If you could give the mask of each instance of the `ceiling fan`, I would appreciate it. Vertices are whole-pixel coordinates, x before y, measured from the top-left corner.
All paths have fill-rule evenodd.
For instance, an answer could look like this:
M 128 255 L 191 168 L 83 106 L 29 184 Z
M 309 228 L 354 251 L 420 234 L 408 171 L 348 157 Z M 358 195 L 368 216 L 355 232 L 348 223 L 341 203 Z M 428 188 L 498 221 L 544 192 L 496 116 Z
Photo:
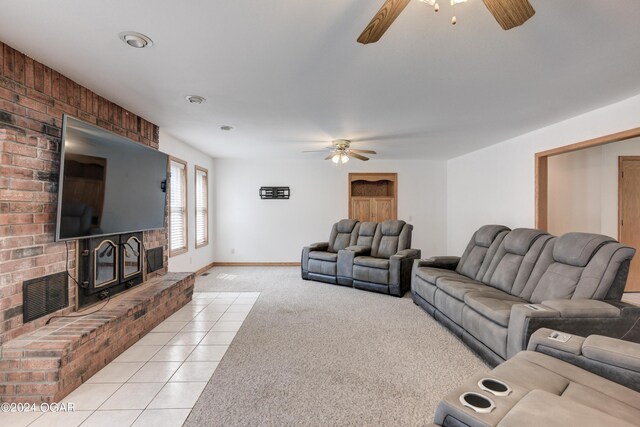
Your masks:
M 327 147 L 323 150 L 308 150 L 302 152 L 325 152 L 327 149 L 331 151 L 328 156 L 323 160 L 331 160 L 337 164 L 343 164 L 348 162 L 350 157 L 352 158 L 368 162 L 369 158 L 361 154 L 377 154 L 376 151 L 370 150 L 350 149 L 351 140 L 340 139 L 332 141 L 332 146 Z
M 485 5 L 503 29 L 507 30 L 521 25 L 534 15 L 535 11 L 528 0 L 483 0 Z M 384 4 L 359 37 L 357 41 L 363 44 L 376 43 L 405 8 L 409 4 L 410 0 L 386 0 Z M 435 7 L 436 12 L 439 7 L 435 0 L 420 0 Z M 468 0 L 451 0 L 452 5 L 466 1 Z M 455 16 L 453 22 L 455 25 Z

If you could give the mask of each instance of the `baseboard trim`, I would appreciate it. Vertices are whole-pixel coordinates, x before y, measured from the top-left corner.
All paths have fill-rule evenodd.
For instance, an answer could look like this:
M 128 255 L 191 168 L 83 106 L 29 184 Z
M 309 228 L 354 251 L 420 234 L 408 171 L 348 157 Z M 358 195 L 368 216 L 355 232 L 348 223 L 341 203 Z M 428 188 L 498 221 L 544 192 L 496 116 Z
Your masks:
M 204 273 L 215 266 L 215 263 L 212 262 L 201 268 L 195 272 L 195 275 L 198 276 L 202 275 Z
M 212 267 L 233 266 L 244 267 L 248 266 L 261 267 L 297 267 L 301 266 L 301 262 L 215 262 L 209 265 Z

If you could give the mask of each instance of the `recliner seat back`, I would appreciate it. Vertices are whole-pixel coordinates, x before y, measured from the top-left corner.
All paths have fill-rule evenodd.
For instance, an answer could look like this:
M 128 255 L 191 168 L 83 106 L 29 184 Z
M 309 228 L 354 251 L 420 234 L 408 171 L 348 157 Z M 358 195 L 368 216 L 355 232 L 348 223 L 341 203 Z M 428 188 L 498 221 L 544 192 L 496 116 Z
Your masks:
M 357 220 L 349 219 L 343 219 L 333 225 L 328 243 L 330 243 L 326 252 L 336 253 L 340 250 L 355 244 L 358 236 L 359 223 Z
M 371 256 L 375 257 L 388 259 L 399 251 L 411 248 L 411 238 L 413 226 L 401 220 L 386 220 L 377 227 L 371 246 Z
M 552 237 L 548 233 L 537 229 L 520 228 L 511 231 L 504 237 L 490 263 L 489 267 L 483 277 L 482 282 L 488 285 L 514 295 L 520 296 L 545 245 Z
M 562 299 L 619 299 L 625 284 L 628 271 L 628 266 L 635 253 L 634 249 L 622 245 L 610 237 L 591 233 L 568 233 L 557 238 L 545 248 L 531 277 L 534 281 L 539 276 L 529 300 L 535 303 L 540 303 L 545 300 Z
M 474 233 L 457 266 L 456 272 L 472 279 L 481 280 L 489 267 L 490 263 L 498 248 L 504 238 L 510 230 L 509 228 L 501 225 L 484 225 Z
M 359 230 L 357 234 L 356 245 L 366 247 L 372 247 L 375 234 L 379 224 L 375 222 L 361 222 L 359 228 Z

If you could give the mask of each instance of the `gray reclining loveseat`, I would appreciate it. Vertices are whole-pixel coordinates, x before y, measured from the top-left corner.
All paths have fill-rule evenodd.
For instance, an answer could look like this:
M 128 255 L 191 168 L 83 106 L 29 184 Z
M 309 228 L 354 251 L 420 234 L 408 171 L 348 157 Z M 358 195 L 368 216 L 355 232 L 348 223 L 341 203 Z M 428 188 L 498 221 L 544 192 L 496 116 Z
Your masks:
M 450 329 L 490 364 L 496 365 L 526 348 L 530 335 L 539 328 L 547 327 L 577 334 L 588 335 L 594 333 L 620 338 L 632 328 L 640 316 L 640 308 L 621 302 L 630 262 L 636 251 L 606 236 L 584 233 L 569 233 L 556 238 L 541 230 L 525 229 L 510 230 L 503 226 L 489 225 L 479 229 L 472 238 L 462 257 L 438 257 L 414 262 L 412 278 L 412 294 L 414 301 Z
M 434 421 L 436 425 L 461 427 L 465 426 L 480 427 L 508 426 L 529 427 L 605 426 L 609 427 L 638 425 L 640 417 L 640 344 L 592 334 L 586 338 L 544 328 L 533 333 L 527 349 L 489 372 L 475 375 L 445 397 L 438 406 Z
M 391 220 L 380 223 L 367 222 L 354 224 L 349 220 L 343 220 L 335 224 L 331 236 L 342 230 L 341 248 L 334 242 L 316 243 L 303 248 L 301 270 L 302 278 L 343 285 L 402 297 L 410 288 L 412 263 L 421 256 L 420 250 L 410 248 L 413 226 L 399 220 Z M 348 240 L 352 244 L 345 246 L 344 243 Z

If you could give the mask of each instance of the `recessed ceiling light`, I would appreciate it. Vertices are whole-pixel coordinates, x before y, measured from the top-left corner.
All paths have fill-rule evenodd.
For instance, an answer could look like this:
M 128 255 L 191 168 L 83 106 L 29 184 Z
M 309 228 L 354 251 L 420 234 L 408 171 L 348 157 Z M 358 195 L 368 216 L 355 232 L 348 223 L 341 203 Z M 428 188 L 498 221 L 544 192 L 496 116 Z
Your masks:
M 229 131 L 233 130 L 233 127 L 228 125 L 224 125 L 220 126 L 220 128 L 222 131 Z
M 202 104 L 206 102 L 206 100 L 204 97 L 196 95 L 190 95 L 185 97 L 188 102 L 192 104 Z
M 153 45 L 153 41 L 147 36 L 140 33 L 130 31 L 126 31 L 119 34 L 120 39 L 132 47 L 140 49 L 141 48 L 148 48 Z

